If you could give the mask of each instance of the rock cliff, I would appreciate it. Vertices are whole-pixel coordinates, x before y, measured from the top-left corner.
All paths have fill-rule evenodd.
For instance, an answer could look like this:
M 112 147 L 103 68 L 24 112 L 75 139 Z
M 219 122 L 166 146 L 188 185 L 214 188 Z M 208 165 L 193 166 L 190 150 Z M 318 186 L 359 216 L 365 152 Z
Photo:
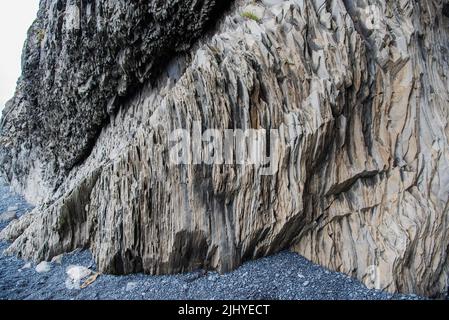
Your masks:
M 29 259 L 44 260 L 79 247 L 90 247 L 101 271 L 118 274 L 140 272 L 156 274 L 182 272 L 201 267 L 227 272 L 248 260 L 289 248 L 322 265 L 355 276 L 370 287 L 433 296 L 446 295 L 448 286 L 449 174 L 448 78 L 449 26 L 446 1 L 307 0 L 219 1 L 109 1 L 42 0 L 37 21 L 31 26 L 23 57 L 24 71 L 16 93 L 2 116 L 0 159 L 2 174 L 37 207 L 32 213 L 16 221 L 2 231 L 0 237 L 13 242 L 7 251 Z M 235 161 L 241 153 L 257 149 L 260 145 L 250 136 L 224 160 L 217 161 L 228 149 L 207 146 L 214 134 L 196 139 L 195 132 L 207 132 L 232 132 L 232 141 L 237 141 L 235 132 L 268 132 L 263 153 L 271 162 L 245 163 Z M 185 155 L 183 163 L 174 163 L 172 133 L 180 129 L 190 134 L 189 146 L 199 143 L 199 149 Z

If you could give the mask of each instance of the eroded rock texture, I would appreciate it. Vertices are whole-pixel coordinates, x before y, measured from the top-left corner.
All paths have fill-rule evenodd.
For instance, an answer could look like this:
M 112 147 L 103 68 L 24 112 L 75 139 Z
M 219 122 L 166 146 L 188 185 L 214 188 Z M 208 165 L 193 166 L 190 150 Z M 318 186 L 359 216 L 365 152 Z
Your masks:
M 28 197 L 34 200 L 51 194 L 63 181 L 67 173 L 88 156 L 102 127 L 109 121 L 109 115 L 114 113 L 122 100 L 136 91 L 145 81 L 149 81 L 163 68 L 170 57 L 186 51 L 201 34 L 207 29 L 217 16 L 230 1 L 201 0 L 147 1 L 42 0 L 36 21 L 30 29 L 23 56 L 23 74 L 20 80 L 17 94 L 5 112 L 5 120 L 2 124 L 2 140 L 6 153 L 0 160 L 5 173 L 22 188 L 27 188 Z
M 204 36 L 190 51 L 184 46 L 158 76 L 153 70 L 162 59 L 149 36 L 161 28 L 157 22 L 143 24 L 137 47 L 128 33 L 120 43 L 119 51 L 138 53 L 140 62 L 123 63 L 118 53 L 111 68 L 102 54 L 83 59 L 76 55 L 71 63 L 83 63 L 94 74 L 117 75 L 116 82 L 86 86 L 70 63 L 60 58 L 55 66 L 48 54 L 39 58 L 45 72 L 58 74 L 58 63 L 67 62 L 59 80 L 60 90 L 41 95 L 45 101 L 55 99 L 60 110 L 38 100 L 29 105 L 23 80 L 2 121 L 2 147 L 0 155 L 4 174 L 22 191 L 40 204 L 36 210 L 3 230 L 0 237 L 13 241 L 8 252 L 40 261 L 79 247 L 91 247 L 101 271 L 115 273 L 147 272 L 156 274 L 180 272 L 202 267 L 228 271 L 246 260 L 290 248 L 325 266 L 356 276 L 367 284 L 391 291 L 412 292 L 437 297 L 447 293 L 449 228 L 448 78 L 449 21 L 445 1 L 266 0 L 259 2 L 237 1 L 211 35 Z M 275 175 L 261 175 L 262 166 L 218 165 L 173 165 L 169 160 L 168 134 L 179 127 L 193 131 L 195 121 L 201 121 L 203 128 L 236 129 L 278 128 L 282 139 L 271 152 L 277 155 Z M 177 14 L 166 17 L 169 30 L 176 24 L 176 31 L 158 33 L 170 47 L 177 35 L 188 35 L 177 40 L 187 45 L 203 31 L 202 24 L 177 24 Z M 132 5 L 119 7 L 101 23 L 118 27 L 128 21 L 144 21 L 148 11 L 139 11 L 136 0 Z M 185 13 L 205 22 L 215 7 L 213 1 L 179 1 L 175 8 L 190 8 Z M 70 43 L 64 30 L 70 11 L 64 5 L 65 21 L 48 33 L 49 53 Z M 43 1 L 37 24 L 52 25 L 54 1 Z M 84 48 L 99 42 L 101 27 L 90 33 L 78 32 Z M 32 33 L 23 59 L 30 60 L 44 50 L 34 46 Z M 80 30 L 89 25 L 86 2 L 79 4 Z M 87 87 L 86 94 L 102 98 L 85 100 L 74 92 Z M 64 101 L 71 101 L 76 117 L 63 112 Z M 119 99 L 136 82 L 144 83 L 125 99 Z M 158 1 L 146 1 L 154 17 Z M 53 163 L 44 149 L 53 144 Z M 106 33 L 113 43 L 123 33 Z M 113 6 L 114 1 L 96 1 L 94 5 Z M 33 183 L 43 184 L 44 193 L 35 192 Z M 33 140 L 44 134 L 45 148 Z M 106 118 L 109 100 L 117 101 Z M 40 123 L 39 129 L 17 123 Z M 30 121 L 33 105 L 40 112 Z M 193 3 L 205 9 L 198 15 Z M 63 171 L 58 162 L 70 164 Z M 95 140 L 89 149 L 87 140 Z

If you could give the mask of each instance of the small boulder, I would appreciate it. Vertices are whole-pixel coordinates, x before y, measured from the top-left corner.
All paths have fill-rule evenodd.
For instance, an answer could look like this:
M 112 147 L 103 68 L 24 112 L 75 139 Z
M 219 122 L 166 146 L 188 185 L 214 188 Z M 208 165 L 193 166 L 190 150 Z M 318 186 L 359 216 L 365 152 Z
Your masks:
M 65 282 L 66 288 L 70 290 L 80 290 L 81 288 L 81 280 L 91 275 L 92 271 L 89 269 L 85 267 L 81 266 L 69 266 L 66 271 L 66 273 L 68 277 Z
M 21 270 L 30 269 L 32 268 L 32 263 L 30 262 L 26 263 L 21 269 Z
M 39 273 L 46 273 L 50 271 L 51 270 L 51 266 L 49 262 L 43 261 L 36 266 L 35 271 Z
M 62 264 L 62 262 L 64 255 L 62 254 L 57 256 L 56 256 L 52 258 L 51 262 L 57 264 Z
M 67 269 L 66 273 L 70 279 L 75 280 L 81 280 L 91 275 L 92 271 L 85 267 L 81 266 L 69 266 Z

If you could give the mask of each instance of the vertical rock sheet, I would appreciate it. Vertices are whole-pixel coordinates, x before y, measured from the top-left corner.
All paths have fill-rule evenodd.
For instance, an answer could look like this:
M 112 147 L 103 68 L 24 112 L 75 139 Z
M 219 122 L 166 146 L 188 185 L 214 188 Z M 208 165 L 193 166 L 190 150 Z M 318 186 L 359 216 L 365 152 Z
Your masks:
M 69 91 L 83 87 L 72 69 L 60 73 L 70 78 L 61 82 L 66 90 L 53 97 L 61 107 L 63 100 L 77 101 L 87 110 L 77 118 L 58 114 L 57 123 L 53 122 L 53 109 L 37 101 L 38 119 L 30 119 L 23 80 L 2 121 L 1 159 L 5 175 L 26 194 L 40 201 L 39 207 L 4 230 L 0 237 L 13 241 L 8 252 L 39 261 L 78 247 L 90 247 L 101 271 L 122 274 L 142 271 L 155 274 L 180 272 L 202 267 L 228 271 L 248 260 L 290 248 L 323 265 L 356 276 L 370 286 L 392 291 L 411 292 L 431 296 L 446 295 L 448 282 L 448 200 L 449 190 L 448 117 L 448 78 L 449 20 L 445 15 L 447 3 L 442 1 L 267 0 L 256 2 L 241 0 L 225 17 L 213 34 L 206 36 L 186 54 L 179 54 L 158 74 L 148 71 L 149 77 L 139 78 L 141 68 L 124 68 L 125 75 L 143 83 L 123 100 L 117 85 L 111 93 L 102 83 L 87 90 L 95 96 L 98 92 L 113 104 L 98 103 L 93 97 L 85 100 Z M 194 133 L 197 121 L 205 129 L 278 129 L 281 140 L 270 153 L 276 154 L 274 175 L 263 175 L 261 165 L 244 166 L 233 164 L 173 165 L 169 160 L 169 132 L 182 128 Z M 92 114 L 108 114 L 108 105 L 113 106 L 108 122 L 98 121 L 89 151 L 77 152 L 89 130 L 83 131 L 82 139 L 70 134 L 71 141 L 60 140 L 63 134 L 48 135 L 45 146 L 55 143 L 53 154 L 56 159 L 65 159 L 64 146 L 80 156 L 64 170 L 55 170 L 54 162 L 48 161 L 33 132 L 53 132 L 42 124 L 53 125 L 53 130 L 73 130 L 96 123 Z M 152 50 L 137 50 L 128 34 L 119 50 L 142 53 L 143 64 L 161 61 Z M 62 2 L 43 1 L 38 23 L 49 23 L 54 17 L 48 7 Z M 31 34 L 23 60 L 30 60 L 36 53 Z M 136 20 L 144 14 L 131 6 L 119 7 Z M 41 61 L 49 73 L 60 70 L 46 55 Z M 107 19 L 110 25 L 125 24 L 128 15 Z M 31 189 L 37 181 L 49 189 L 38 195 Z M 22 122 L 42 121 L 39 129 L 17 125 Z M 195 26 L 185 22 L 175 34 L 187 33 Z M 66 26 L 72 11 L 64 7 Z M 96 37 L 95 33 L 81 38 L 87 43 Z M 52 38 L 56 46 L 67 43 L 62 39 Z M 158 30 L 158 24 L 150 24 L 149 30 Z M 108 60 L 98 55 L 100 64 Z M 167 20 L 178 21 L 172 14 Z M 153 10 L 158 2 L 150 1 Z

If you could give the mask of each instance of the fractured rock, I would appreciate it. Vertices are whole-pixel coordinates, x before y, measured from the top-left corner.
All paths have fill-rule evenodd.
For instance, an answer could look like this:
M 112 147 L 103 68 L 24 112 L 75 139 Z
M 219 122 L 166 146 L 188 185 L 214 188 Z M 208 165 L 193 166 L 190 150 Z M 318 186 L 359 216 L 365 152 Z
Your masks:
M 176 273 L 203 268 L 226 272 L 246 261 L 289 248 L 317 263 L 352 276 L 377 289 L 433 296 L 447 295 L 449 264 L 447 249 L 449 245 L 449 142 L 447 102 L 449 98 L 449 27 L 443 14 L 445 1 L 359 1 L 345 0 L 265 1 L 264 20 L 241 19 L 241 12 L 251 1 L 237 1 L 209 35 L 204 26 L 216 6 L 215 1 L 203 1 L 198 14 L 190 12 L 189 1 L 171 16 L 166 14 L 172 4 L 149 1 L 127 7 L 123 1 L 98 1 L 104 10 L 82 10 L 56 5 L 56 1 L 44 1 L 27 42 L 24 55 L 24 73 L 16 94 L 2 117 L 0 140 L 0 169 L 12 184 L 38 205 L 32 213 L 14 221 L 0 233 L 1 238 L 13 241 L 7 252 L 41 261 L 78 248 L 90 247 L 100 271 L 117 274 L 144 272 L 154 274 Z M 200 129 L 276 130 L 280 138 L 271 150 L 273 173 L 267 176 L 265 164 L 197 163 L 175 164 L 170 161 L 170 134 L 181 128 L 192 134 L 200 121 Z M 187 155 L 189 159 L 217 154 L 205 149 Z M 155 48 L 152 42 L 161 34 L 164 41 Z M 158 63 L 167 60 L 165 47 L 170 53 L 170 63 Z M 172 53 L 173 40 L 181 50 Z M 74 51 L 81 36 L 83 45 Z M 113 31 L 104 39 L 105 28 Z

